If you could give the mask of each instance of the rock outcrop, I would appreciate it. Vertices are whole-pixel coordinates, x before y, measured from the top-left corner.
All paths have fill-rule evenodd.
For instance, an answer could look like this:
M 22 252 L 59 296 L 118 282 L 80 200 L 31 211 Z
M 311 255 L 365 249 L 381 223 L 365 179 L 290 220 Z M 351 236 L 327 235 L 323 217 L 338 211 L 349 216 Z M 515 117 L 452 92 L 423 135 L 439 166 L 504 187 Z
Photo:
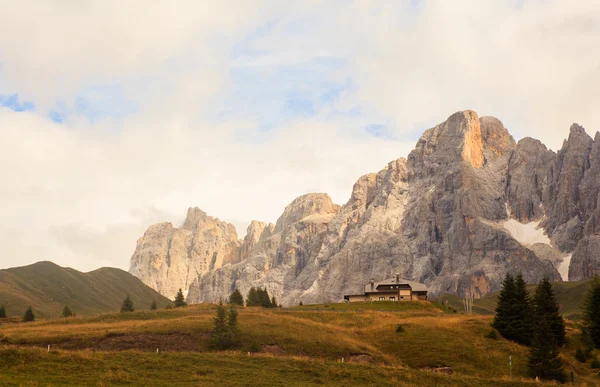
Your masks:
M 336 206 L 326 194 L 310 194 L 299 197 L 287 206 L 275 225 L 252 221 L 244 240 L 238 240 L 233 227 L 210 217 L 198 210 L 191 210 L 181 230 L 167 224 L 153 225 L 140 240 L 132 259 L 132 273 L 157 290 L 172 292 L 179 287 L 189 289 L 188 302 L 214 301 L 227 297 L 235 287 L 246 293 L 252 285 L 265 287 L 283 304 L 339 301 L 344 294 L 356 292 L 372 278 L 388 278 L 398 273 L 405 278 L 426 283 L 433 294 L 450 293 L 479 297 L 498 289 L 506 272 L 522 272 L 526 281 L 537 282 L 544 274 L 556 282 L 565 276 L 570 261 L 569 279 L 584 279 L 599 272 L 600 226 L 600 135 L 593 141 L 578 124 L 572 126 L 570 136 L 558 153 L 549 150 L 539 141 L 527 138 L 516 143 L 498 119 L 491 117 L 478 117 L 474 111 L 464 111 L 450 116 L 447 121 L 425 132 L 408 158 L 392 161 L 382 171 L 358 178 L 347 204 Z
M 182 227 L 177 229 L 170 223 L 163 223 L 152 226 L 147 230 L 143 237 L 138 240 L 136 250 L 131 259 L 130 273 L 138 277 L 147 285 L 171 299 L 175 296 L 179 288 L 187 290 L 192 282 L 199 276 L 216 269 L 227 263 L 235 263 L 241 260 L 241 244 L 234 226 L 209 216 L 198 208 L 190 208 Z

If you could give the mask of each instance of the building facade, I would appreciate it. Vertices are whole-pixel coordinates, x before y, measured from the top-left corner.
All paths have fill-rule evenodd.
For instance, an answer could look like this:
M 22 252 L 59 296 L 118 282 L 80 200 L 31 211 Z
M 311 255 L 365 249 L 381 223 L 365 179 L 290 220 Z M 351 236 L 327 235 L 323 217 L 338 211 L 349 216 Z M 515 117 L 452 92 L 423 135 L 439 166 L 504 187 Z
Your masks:
M 391 301 L 424 301 L 428 299 L 428 289 L 424 284 L 413 281 L 403 280 L 397 274 L 396 277 L 377 282 L 372 279 L 364 288 L 364 294 L 345 295 L 343 299 L 347 302 Z

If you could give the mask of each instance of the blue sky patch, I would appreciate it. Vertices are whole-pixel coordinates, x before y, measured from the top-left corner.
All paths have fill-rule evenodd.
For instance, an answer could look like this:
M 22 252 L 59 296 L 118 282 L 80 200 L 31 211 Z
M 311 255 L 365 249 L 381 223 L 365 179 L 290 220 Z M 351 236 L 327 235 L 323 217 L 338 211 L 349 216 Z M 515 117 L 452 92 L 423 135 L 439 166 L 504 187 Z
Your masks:
M 17 112 L 30 111 L 35 111 L 35 106 L 32 102 L 28 101 L 21 101 L 18 94 L 13 94 L 9 95 L 0 95 L 0 106 L 7 107 Z

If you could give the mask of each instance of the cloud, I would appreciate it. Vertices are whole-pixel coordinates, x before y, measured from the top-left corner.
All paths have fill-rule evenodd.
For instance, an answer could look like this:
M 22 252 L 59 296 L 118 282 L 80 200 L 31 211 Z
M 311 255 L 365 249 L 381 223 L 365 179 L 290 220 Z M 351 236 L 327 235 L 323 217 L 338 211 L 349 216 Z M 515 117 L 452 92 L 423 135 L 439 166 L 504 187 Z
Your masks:
M 363 174 L 380 170 L 391 160 L 406 156 L 422 132 L 458 110 L 470 109 L 500 118 L 516 137 L 535 136 L 556 150 L 568 134 L 569 125 L 575 120 L 593 132 L 600 126 L 600 93 L 600 52 L 595 48 L 600 31 L 600 5 L 594 1 L 565 2 L 459 1 L 400 2 L 390 1 L 304 1 L 293 4 L 271 1 L 177 2 L 108 1 L 1 2 L 0 25 L 0 106 L 0 166 L 2 217 L 0 240 L 6 251 L 0 266 L 7 267 L 47 259 L 86 270 L 105 265 L 126 268 L 136 240 L 150 224 L 161 221 L 180 223 L 188 206 L 199 206 L 211 215 L 233 222 L 242 236 L 250 219 L 274 222 L 287 204 L 304 192 L 328 192 L 338 204 L 348 200 L 353 183 Z

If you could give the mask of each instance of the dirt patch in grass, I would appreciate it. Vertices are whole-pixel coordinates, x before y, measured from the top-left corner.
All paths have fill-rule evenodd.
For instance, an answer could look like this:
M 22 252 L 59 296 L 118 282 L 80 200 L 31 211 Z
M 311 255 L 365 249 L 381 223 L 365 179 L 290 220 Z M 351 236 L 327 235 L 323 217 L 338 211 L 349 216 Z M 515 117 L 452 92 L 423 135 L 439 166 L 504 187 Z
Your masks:
M 160 334 L 143 333 L 139 334 L 113 334 L 100 338 L 84 340 L 70 340 L 50 345 L 52 349 L 75 350 L 89 349 L 94 351 L 113 352 L 132 350 L 147 352 L 156 352 L 157 348 L 161 352 L 198 352 L 200 349 L 197 339 L 190 335 L 178 333 Z M 36 344 L 34 345 L 19 345 L 22 346 L 38 346 L 45 347 L 45 345 Z
M 266 345 L 264 346 L 263 347 L 263 352 L 268 353 L 273 355 L 278 356 L 284 355 L 285 352 L 284 351 L 280 346 L 276 345 Z
M 352 354 L 348 359 L 349 363 L 364 364 L 370 364 L 374 362 L 374 358 L 371 355 L 363 353 L 361 354 Z

